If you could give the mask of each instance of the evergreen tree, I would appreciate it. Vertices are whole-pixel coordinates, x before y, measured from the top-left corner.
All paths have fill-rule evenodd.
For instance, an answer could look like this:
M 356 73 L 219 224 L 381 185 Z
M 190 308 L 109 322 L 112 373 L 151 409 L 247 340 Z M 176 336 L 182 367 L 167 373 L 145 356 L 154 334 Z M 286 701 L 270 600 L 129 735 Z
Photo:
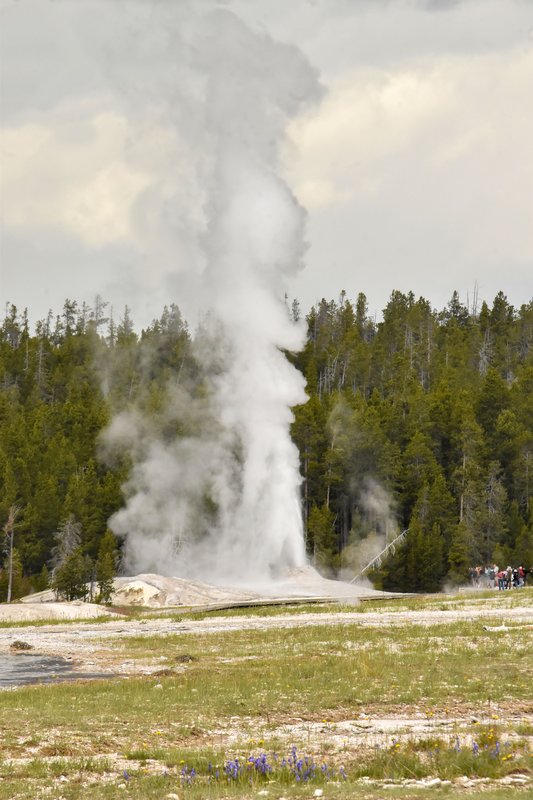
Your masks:
M 454 529 L 448 554 L 449 571 L 448 576 L 449 580 L 454 584 L 459 585 L 466 583 L 468 579 L 470 569 L 474 563 L 473 550 L 470 532 L 467 526 L 464 522 L 459 522 Z
M 325 503 L 320 507 L 313 505 L 309 514 L 308 527 L 309 542 L 312 549 L 315 563 L 323 567 L 330 568 L 337 566 L 335 556 L 338 551 L 337 544 L 337 538 L 334 526 L 335 517 Z
M 90 566 L 84 556 L 80 547 L 78 547 L 69 553 L 54 571 L 51 582 L 51 588 L 55 591 L 58 598 L 68 601 L 77 600 L 86 600 L 89 594 L 89 590 L 87 584 L 91 578 Z

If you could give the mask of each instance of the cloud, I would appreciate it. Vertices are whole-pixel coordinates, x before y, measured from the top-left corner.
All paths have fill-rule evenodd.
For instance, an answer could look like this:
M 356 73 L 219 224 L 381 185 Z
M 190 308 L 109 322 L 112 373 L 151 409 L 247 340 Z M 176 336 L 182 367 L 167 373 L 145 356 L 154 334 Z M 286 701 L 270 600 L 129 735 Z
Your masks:
M 523 296 L 531 257 L 531 113 L 533 22 L 530 3 L 508 0 L 470 0 L 445 5 L 428 0 L 297 2 L 228 0 L 227 6 L 248 21 L 252 29 L 268 31 L 281 42 L 296 43 L 319 69 L 330 92 L 318 112 L 294 121 L 283 173 L 301 202 L 310 209 L 308 267 L 293 289 L 304 306 L 341 288 L 372 292 L 378 281 L 384 298 L 400 275 L 407 289 L 435 294 L 436 281 L 423 282 L 433 269 L 449 298 L 457 276 L 469 284 L 492 271 L 502 286 L 502 264 L 507 287 L 513 282 Z M 124 293 L 123 265 L 136 263 L 136 285 L 154 317 L 162 296 L 183 304 L 183 273 L 191 283 L 187 292 L 201 302 L 191 273 L 198 271 L 199 241 L 204 232 L 206 199 L 196 172 L 208 169 L 213 149 L 205 133 L 205 120 L 194 116 L 203 87 L 190 72 L 190 6 L 184 3 L 87 0 L 81 3 L 0 0 L 2 19 L 2 114 L 4 125 L 0 179 L 4 289 L 21 304 L 41 302 L 19 275 L 41 267 L 41 241 L 47 241 L 55 265 L 61 262 L 70 272 L 74 292 L 77 269 L 81 288 L 89 281 L 79 265 L 93 259 L 95 277 L 107 272 Z M 109 249 L 121 248 L 120 274 L 110 267 Z M 221 5 L 212 0 L 197 0 L 194 11 Z M 108 287 L 94 284 L 94 293 Z
M 374 171 L 387 158 L 409 148 L 419 136 L 435 126 L 449 112 L 452 99 L 449 83 L 419 70 L 410 69 L 399 72 L 364 70 L 343 78 L 335 85 L 331 86 L 328 96 L 316 115 L 298 119 L 291 127 L 290 134 L 294 148 L 289 169 L 297 194 L 303 203 L 311 208 L 347 202 L 357 193 L 366 191 L 374 195 L 381 181 Z M 366 173 L 367 180 L 361 181 L 357 179 L 361 172 Z
M 470 178 L 490 192 L 497 178 L 507 185 L 509 174 L 513 177 L 518 200 L 525 199 L 526 176 L 531 176 L 530 143 L 533 139 L 533 120 L 527 106 L 527 97 L 533 84 L 533 53 L 516 50 L 507 54 L 492 54 L 475 58 L 447 57 L 429 63 L 424 60 L 396 70 L 360 69 L 332 84 L 327 98 L 316 112 L 293 122 L 290 133 L 293 145 L 286 169 L 300 200 L 311 209 L 345 204 L 355 199 L 372 203 L 395 184 L 406 162 L 419 173 L 424 171 L 447 184 L 454 182 L 456 192 L 471 192 Z M 449 173 L 459 165 L 461 172 Z
M 125 155 L 128 139 L 133 133 L 126 117 L 111 111 L 95 111 L 84 116 L 60 114 L 41 122 L 28 123 L 0 130 L 0 142 L 4 164 L 0 178 L 2 201 L 0 212 L 4 224 L 11 228 L 41 229 L 51 228 L 76 237 L 84 244 L 95 247 L 133 239 L 132 210 L 141 193 L 156 179 L 152 172 L 129 163 Z
M 310 243 L 305 281 L 295 282 L 292 290 L 305 306 L 344 288 L 351 297 L 364 290 L 372 307 L 383 308 L 392 289 L 413 290 L 442 308 L 456 288 L 465 302 L 477 282 L 481 298 L 490 301 L 501 288 L 515 305 L 529 301 L 531 294 L 533 196 L 530 189 L 533 184 L 533 123 L 529 100 L 533 83 L 533 49 L 520 46 L 507 51 L 413 59 L 399 67 L 354 69 L 330 83 L 328 96 L 316 113 L 295 121 L 291 127 L 292 144 L 285 161 L 286 174 L 299 200 L 310 209 Z

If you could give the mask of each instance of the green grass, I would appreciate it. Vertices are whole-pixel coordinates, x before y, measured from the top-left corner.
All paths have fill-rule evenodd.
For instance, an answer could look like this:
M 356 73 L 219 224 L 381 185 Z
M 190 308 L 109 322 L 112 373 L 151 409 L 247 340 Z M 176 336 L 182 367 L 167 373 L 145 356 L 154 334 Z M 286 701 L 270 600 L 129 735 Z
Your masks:
M 43 787 L 64 798 L 161 798 L 172 792 L 191 799 L 256 796 L 262 786 L 271 797 L 308 798 L 314 793 L 298 785 L 279 769 L 265 786 L 256 775 L 252 784 L 207 783 L 209 762 L 220 765 L 233 756 L 276 752 L 282 757 L 292 745 L 334 771 L 326 780 L 328 798 L 383 798 L 383 789 L 362 785 L 360 778 L 399 781 L 434 775 L 452 781 L 462 774 L 496 779 L 511 772 L 532 770 L 530 750 L 533 733 L 530 716 L 508 723 L 505 712 L 495 712 L 495 703 L 515 712 L 532 712 L 531 693 L 533 670 L 530 632 L 521 627 L 495 632 L 483 630 L 485 625 L 501 625 L 501 619 L 422 626 L 365 627 L 357 623 L 358 613 L 342 624 L 278 629 L 102 639 L 94 645 L 122 661 L 130 660 L 162 668 L 165 674 L 93 682 L 24 687 L 0 694 L 0 800 L 35 798 Z M 402 735 L 397 743 L 387 738 L 377 750 L 362 732 L 355 745 L 342 746 L 329 736 L 342 720 L 355 720 L 363 712 L 370 716 L 409 712 L 431 721 L 431 733 L 419 738 Z M 387 796 L 410 798 L 429 792 L 399 785 L 387 791 Z M 180 786 L 180 770 L 186 767 L 201 774 L 191 785 Z M 464 716 L 453 735 L 438 724 L 452 715 Z M 483 799 L 507 797 L 510 788 L 484 787 Z M 460 789 L 455 785 L 436 789 L 439 798 L 455 796 Z M 295 719 L 303 723 L 291 739 L 282 733 Z M 415 599 L 420 610 L 434 607 L 433 600 Z M 306 736 L 305 723 L 314 724 L 321 724 Z M 340 764 L 346 768 L 347 780 L 339 779 Z M 118 788 L 127 769 L 125 788 Z M 312 786 L 323 786 L 323 775 Z M 390 610 L 401 610 L 403 601 Z
M 392 705 L 446 706 L 452 698 L 455 703 L 486 706 L 488 702 L 515 701 L 519 703 L 530 699 L 533 676 L 530 641 L 519 628 L 496 634 L 484 631 L 479 623 L 461 622 L 421 633 L 418 625 L 391 629 L 362 628 L 352 624 L 291 629 L 290 636 L 283 630 L 249 631 L 203 635 L 172 635 L 159 638 L 143 636 L 101 643 L 127 659 L 150 660 L 165 667 L 165 675 L 127 680 L 26 687 L 1 695 L 0 724 L 22 735 L 26 729 L 75 726 L 79 730 L 114 728 L 114 720 L 126 715 L 133 725 L 167 725 L 179 715 L 181 726 L 211 726 L 230 713 L 259 718 L 277 715 L 307 714 L 327 717 L 341 708 L 352 714 L 371 704 Z
M 509 608 L 533 604 L 533 587 L 524 587 L 518 590 L 500 592 L 496 589 L 464 589 L 452 594 L 412 595 L 407 597 L 367 599 L 362 601 L 360 609 L 362 612 L 379 611 L 387 612 L 461 609 L 473 605 L 484 604 L 485 601 L 490 600 L 492 606 L 499 608 Z
M 193 800 L 201 798 L 257 797 L 260 790 L 267 790 L 269 795 L 295 798 L 312 796 L 316 787 L 322 787 L 328 797 L 348 799 L 354 797 L 383 797 L 383 783 L 395 782 L 392 795 L 402 798 L 418 797 L 423 788 L 412 784 L 437 774 L 450 784 L 429 789 L 440 797 L 458 796 L 461 786 L 451 782 L 462 776 L 498 779 L 510 772 L 526 774 L 529 768 L 526 757 L 516 748 L 504 746 L 497 755 L 493 743 L 490 748 L 474 752 L 470 743 L 462 744 L 458 741 L 454 744 L 439 741 L 429 748 L 416 743 L 394 744 L 356 760 L 348 753 L 342 764 L 334 764 L 326 759 L 314 759 L 302 751 L 275 754 L 265 753 L 268 771 L 264 773 L 244 755 L 239 758 L 238 771 L 235 756 L 229 761 L 221 751 L 177 751 L 170 756 L 163 751 L 132 753 L 129 757 L 136 762 L 114 770 L 108 761 L 96 759 L 60 759 L 50 762 L 34 759 L 22 765 L 2 769 L 0 785 L 0 799 L 35 798 L 38 787 L 58 787 L 64 799 L 81 797 L 100 798 L 132 797 L 137 798 L 162 798 L 173 792 Z M 483 784 L 484 797 L 501 798 L 503 790 Z M 469 797 L 478 796 L 475 786 L 467 790 Z M 224 765 L 229 765 L 236 770 L 228 775 Z M 256 759 L 262 757 L 259 751 L 253 754 Z
M 23 621 L 0 621 L 0 629 L 13 628 L 17 628 L 39 627 L 65 625 L 76 626 L 92 624 L 105 624 L 117 618 L 110 618 L 106 616 L 77 619 L 59 619 L 55 618 L 51 619 L 27 620 Z
M 155 640 L 142 636 L 117 641 L 115 647 L 128 659 L 165 658 L 164 667 L 177 667 L 185 654 L 194 658 L 184 674 L 175 679 L 189 698 L 194 690 L 199 695 L 194 704 L 204 701 L 215 714 L 222 713 L 235 701 L 248 713 L 257 714 L 264 710 L 293 712 L 303 705 L 310 712 L 375 702 L 377 685 L 381 703 L 444 703 L 452 695 L 459 702 L 482 702 L 506 699 L 511 684 L 515 699 L 528 699 L 533 673 L 528 637 L 521 628 L 510 628 L 506 633 L 485 631 L 479 622 L 462 622 L 440 626 L 429 633 L 414 625 L 391 628 L 363 628 L 355 624 L 305 627 L 291 630 L 290 636 L 284 630 L 250 631 L 200 635 L 172 635 Z

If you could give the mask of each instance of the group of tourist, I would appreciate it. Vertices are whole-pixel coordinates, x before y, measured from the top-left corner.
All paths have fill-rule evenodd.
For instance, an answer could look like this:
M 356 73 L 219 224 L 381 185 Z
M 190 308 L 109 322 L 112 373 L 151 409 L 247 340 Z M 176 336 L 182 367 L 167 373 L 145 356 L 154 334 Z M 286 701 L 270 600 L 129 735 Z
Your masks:
M 526 575 L 526 571 L 522 565 L 515 567 L 508 566 L 502 570 L 496 564 L 484 567 L 480 566 L 470 568 L 470 579 L 473 586 L 480 587 L 484 585 L 490 588 L 497 587 L 500 591 L 513 588 L 519 588 L 525 586 Z

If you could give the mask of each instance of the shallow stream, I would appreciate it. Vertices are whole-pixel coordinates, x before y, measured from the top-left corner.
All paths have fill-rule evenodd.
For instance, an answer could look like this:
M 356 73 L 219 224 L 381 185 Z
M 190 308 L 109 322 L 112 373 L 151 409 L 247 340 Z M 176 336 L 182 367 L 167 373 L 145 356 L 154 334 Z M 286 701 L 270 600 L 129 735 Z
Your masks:
M 78 672 L 74 670 L 71 662 L 65 658 L 29 654 L 25 653 L 0 655 L 0 689 L 21 685 L 62 682 L 66 681 L 110 678 L 111 674 Z

